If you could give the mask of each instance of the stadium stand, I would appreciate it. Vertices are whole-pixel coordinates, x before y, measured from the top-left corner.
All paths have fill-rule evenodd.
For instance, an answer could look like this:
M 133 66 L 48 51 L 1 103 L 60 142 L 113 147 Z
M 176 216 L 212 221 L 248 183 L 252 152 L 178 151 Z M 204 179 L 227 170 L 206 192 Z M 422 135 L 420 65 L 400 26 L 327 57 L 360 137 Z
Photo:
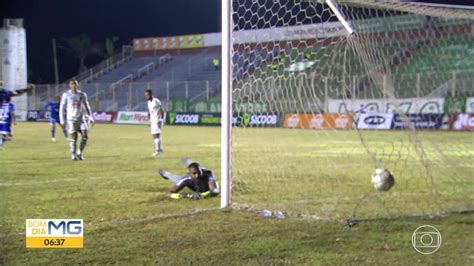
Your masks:
M 317 40 L 307 40 L 307 47 L 295 47 L 291 43 L 261 44 L 257 47 L 247 44 L 237 47 L 232 59 L 234 80 L 234 90 L 238 97 L 245 97 L 251 103 L 270 97 L 284 105 L 287 98 L 285 94 L 318 96 L 323 104 L 326 98 L 380 98 L 382 90 L 374 88 L 360 55 L 342 39 L 336 39 L 322 43 Z M 160 51 L 161 55 L 137 54 L 111 70 L 103 71 L 81 83 L 82 89 L 87 92 L 96 110 L 112 111 L 123 110 L 145 111 L 146 107 L 143 97 L 143 90 L 150 89 L 166 105 L 171 99 L 186 99 L 192 106 L 204 100 L 218 101 L 220 94 L 220 69 L 216 70 L 213 64 L 214 57 L 220 59 L 220 47 L 209 47 L 184 51 L 175 50 Z M 418 32 L 400 30 L 389 34 L 381 34 L 377 40 L 381 56 L 389 59 L 381 72 L 390 73 L 398 97 L 403 98 L 411 97 L 446 96 L 454 91 L 460 96 L 471 96 L 473 80 L 472 73 L 474 69 L 474 39 L 462 21 L 445 25 L 440 22 L 434 26 L 442 28 L 434 36 L 429 27 L 421 27 Z M 67 88 L 63 85 L 59 87 L 49 86 L 30 97 L 30 106 L 42 106 L 34 103 L 43 101 Z M 294 103 L 288 103 L 290 109 L 297 108 Z
M 236 91 L 255 101 L 268 97 L 285 98 L 283 94 L 317 95 L 323 101 L 325 97 L 334 98 L 346 97 L 365 98 L 381 98 L 380 90 L 372 87 L 373 83 L 368 82 L 369 77 L 359 57 L 353 49 L 349 49 L 345 43 L 337 41 L 324 47 L 315 45 L 310 52 L 302 48 L 296 48 L 282 49 L 277 57 L 285 59 L 279 61 L 276 68 L 273 53 L 267 53 L 268 57 L 246 55 L 234 57 L 234 74 L 242 79 L 246 79 L 246 73 L 252 72 L 251 66 L 258 65 L 253 76 L 255 87 L 264 89 L 249 89 L 244 80 L 236 84 Z M 453 75 L 457 75 L 458 95 L 470 96 L 472 92 L 473 77 L 465 72 L 473 73 L 474 67 L 474 38 L 464 32 L 447 32 L 444 36 L 434 36 L 428 37 L 422 34 L 418 36 L 404 36 L 400 33 L 396 39 L 389 38 L 380 40 L 379 46 L 384 58 L 390 58 L 384 71 L 393 75 L 393 84 L 399 98 L 431 96 L 446 96 L 452 88 Z M 310 61 L 314 64 L 299 71 L 291 71 L 295 66 L 304 65 Z M 313 55 L 308 60 L 301 56 L 308 52 Z M 341 64 L 336 64 L 332 62 L 343 62 L 347 61 L 345 69 Z

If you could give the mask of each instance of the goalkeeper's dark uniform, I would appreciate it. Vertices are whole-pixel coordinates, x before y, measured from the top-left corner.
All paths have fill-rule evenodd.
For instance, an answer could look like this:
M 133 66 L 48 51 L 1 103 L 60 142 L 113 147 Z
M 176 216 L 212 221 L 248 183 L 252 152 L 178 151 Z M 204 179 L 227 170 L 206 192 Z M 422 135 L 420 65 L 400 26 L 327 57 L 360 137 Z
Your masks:
M 211 171 L 207 169 L 203 168 L 201 168 L 202 170 L 202 174 L 198 179 L 194 180 L 187 174 L 182 177 L 176 184 L 176 186 L 178 190 L 179 191 L 186 187 L 193 191 L 202 193 L 210 190 L 209 186 L 209 182 L 215 182 L 217 183 Z
M 186 157 L 183 157 L 182 160 L 188 167 L 189 172 L 182 176 L 174 175 L 162 169 L 157 170 L 162 177 L 175 183 L 173 187 L 170 190 L 168 194 L 171 198 L 178 199 L 186 197 L 195 199 L 206 198 L 216 196 L 220 193 L 219 187 L 217 181 L 213 175 L 212 171 L 202 167 L 197 163 L 192 161 Z M 184 192 L 178 193 L 186 187 L 193 191 L 195 193 L 189 194 Z

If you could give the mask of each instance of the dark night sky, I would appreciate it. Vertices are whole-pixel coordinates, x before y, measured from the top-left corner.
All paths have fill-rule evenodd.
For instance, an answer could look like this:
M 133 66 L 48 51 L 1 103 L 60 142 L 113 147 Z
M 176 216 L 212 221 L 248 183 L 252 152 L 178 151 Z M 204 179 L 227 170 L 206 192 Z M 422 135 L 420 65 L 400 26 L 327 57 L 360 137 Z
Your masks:
M 41 83 L 54 83 L 54 74 L 52 50 L 52 39 L 56 38 L 58 42 L 62 39 L 84 33 L 88 34 L 95 42 L 103 42 L 105 38 L 115 36 L 119 37 L 118 44 L 130 44 L 132 39 L 138 37 L 168 36 L 219 31 L 220 20 L 219 15 L 220 7 L 219 0 L 97 0 L 0 0 L 0 18 L 24 18 L 24 23 L 27 33 L 28 67 L 30 74 L 30 82 Z M 76 74 L 79 63 L 58 50 L 60 82 Z M 85 64 L 90 67 L 97 63 L 100 58 L 90 58 Z
M 220 28 L 220 0 L 80 0 L 0 0 L 0 18 L 23 18 L 27 34 L 29 81 L 36 83 L 52 83 L 54 79 L 54 73 L 51 41 L 55 37 L 59 43 L 61 39 L 85 33 L 89 35 L 94 42 L 103 42 L 105 38 L 115 36 L 119 37 L 119 45 L 130 44 L 132 39 L 138 37 L 168 36 L 199 33 L 218 32 Z M 78 73 L 77 72 L 79 61 L 67 56 L 64 52 L 58 51 L 59 70 L 60 82 Z M 434 2 L 458 4 L 467 4 L 471 1 L 463 1 L 436 0 L 423 2 Z M 99 62 L 101 58 L 89 58 L 85 64 L 90 67 Z

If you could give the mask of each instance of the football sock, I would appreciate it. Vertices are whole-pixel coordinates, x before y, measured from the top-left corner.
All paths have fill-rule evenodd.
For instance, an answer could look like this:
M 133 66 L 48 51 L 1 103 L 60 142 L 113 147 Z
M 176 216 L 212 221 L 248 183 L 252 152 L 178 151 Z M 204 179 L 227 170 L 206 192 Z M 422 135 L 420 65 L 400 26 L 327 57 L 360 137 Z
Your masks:
M 83 151 L 87 143 L 87 139 L 81 139 L 80 146 L 80 153 L 82 154 Z
M 178 183 L 182 178 L 182 176 L 174 175 L 169 172 L 163 170 L 161 173 L 162 175 L 175 183 Z
M 55 138 L 55 127 L 52 127 L 51 132 L 52 138 Z
M 187 166 L 188 166 L 192 163 L 195 162 L 191 160 L 191 159 L 187 157 L 183 157 L 181 158 L 183 163 Z
M 76 153 L 76 140 L 72 139 L 68 140 L 70 141 L 69 146 L 70 144 L 70 151 L 72 155 L 75 155 Z
M 157 151 L 157 152 L 161 150 L 161 142 L 160 138 L 156 138 L 154 139 L 155 147 L 155 151 Z

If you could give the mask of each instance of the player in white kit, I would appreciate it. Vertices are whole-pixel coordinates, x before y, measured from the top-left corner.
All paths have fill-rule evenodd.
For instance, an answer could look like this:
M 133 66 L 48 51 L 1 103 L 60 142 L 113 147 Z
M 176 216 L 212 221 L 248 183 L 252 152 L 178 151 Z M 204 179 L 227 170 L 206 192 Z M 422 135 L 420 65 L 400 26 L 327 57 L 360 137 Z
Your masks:
M 156 156 L 160 155 L 163 151 L 161 143 L 161 137 L 160 139 L 161 130 L 163 126 L 164 113 L 160 100 L 152 96 L 152 91 L 148 89 L 144 94 L 147 101 L 151 131 L 154 141 L 155 147 L 155 151 L 151 156 Z
M 69 90 L 64 93 L 61 98 L 60 109 L 60 124 L 63 126 L 67 125 L 69 135 L 71 158 L 73 160 L 84 160 L 83 152 L 88 140 L 88 131 L 90 124 L 94 122 L 90 106 L 88 101 L 87 94 L 78 89 L 79 85 L 76 80 L 69 80 Z M 77 133 L 81 133 L 81 140 L 79 150 L 76 154 Z

